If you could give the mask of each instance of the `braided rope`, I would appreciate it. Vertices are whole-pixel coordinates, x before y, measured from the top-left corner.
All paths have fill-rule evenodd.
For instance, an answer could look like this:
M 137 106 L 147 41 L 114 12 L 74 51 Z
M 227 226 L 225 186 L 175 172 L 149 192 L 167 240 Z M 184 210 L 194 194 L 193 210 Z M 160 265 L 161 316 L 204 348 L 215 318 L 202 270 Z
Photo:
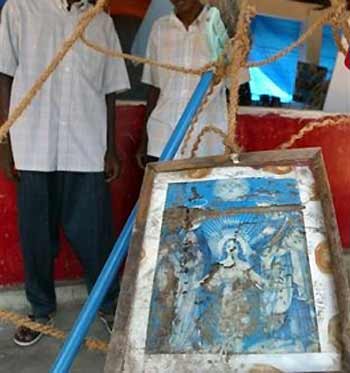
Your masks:
M 145 64 L 180 73 L 200 76 L 204 73 L 215 68 L 216 64 L 215 62 L 208 63 L 203 66 L 199 68 L 186 68 L 182 66 L 177 65 L 158 62 L 154 60 L 133 55 L 109 49 L 102 46 L 98 45 L 93 42 L 86 39 L 83 34 L 80 38 L 83 43 L 88 47 L 99 53 L 103 54 L 111 58 L 118 59 L 120 58 L 132 61 L 136 63 Z
M 226 68 L 223 55 L 221 59 L 222 67 L 214 63 L 210 63 L 198 69 L 190 69 L 183 67 L 170 64 L 164 64 L 154 61 L 114 51 L 110 51 L 93 43 L 86 40 L 83 36 L 85 29 L 96 15 L 103 11 L 109 0 L 98 0 L 95 6 L 84 13 L 75 29 L 71 35 L 63 44 L 49 65 L 42 73 L 24 97 L 12 111 L 8 119 L 0 128 L 0 142 L 6 141 L 6 137 L 10 129 L 21 116 L 41 89 L 45 83 L 58 66 L 68 52 L 79 38 L 88 46 L 99 52 L 115 58 L 124 58 L 138 62 L 149 63 L 166 69 L 188 74 L 198 75 L 204 72 L 215 68 L 217 73 L 225 74 Z M 298 39 L 295 43 L 271 57 L 262 61 L 257 61 L 246 64 L 247 67 L 256 67 L 273 62 L 282 57 L 301 44 L 313 33 L 315 29 L 321 26 L 328 21 L 335 25 L 343 27 L 345 38 L 350 42 L 350 27 L 346 21 L 346 12 L 343 10 L 346 9 L 345 0 L 334 0 L 332 8 L 322 17 L 311 26 L 307 32 Z M 233 110 L 233 103 L 231 107 L 231 113 Z M 243 35 L 244 39 L 248 36 Z M 231 63 L 231 72 L 233 71 Z M 235 98 L 235 93 L 232 97 Z
M 248 55 L 250 47 L 249 32 L 250 21 L 255 12 L 254 8 L 248 5 L 247 0 L 245 0 L 242 6 L 242 10 L 239 17 L 237 25 L 237 32 L 235 36 L 230 42 L 229 48 L 232 44 L 231 53 L 231 64 L 228 69 L 229 74 L 231 78 L 230 103 L 229 110 L 229 116 L 228 120 L 229 124 L 228 134 L 226 134 L 220 129 L 212 125 L 207 126 L 201 130 L 192 146 L 191 154 L 191 158 L 195 157 L 201 142 L 206 134 L 211 132 L 217 134 L 222 138 L 226 151 L 230 150 L 239 153 L 241 149 L 237 143 L 236 134 L 237 116 L 239 96 L 239 73 Z M 201 109 L 192 123 L 192 125 L 187 133 L 181 153 L 183 156 L 186 147 L 190 140 L 194 131 L 194 123 L 198 122 L 198 117 L 200 113 L 204 108 L 208 102 L 208 98 L 212 95 L 216 85 L 212 85 L 209 93 Z M 223 66 L 222 62 L 219 66 Z M 221 79 L 216 82 L 219 83 Z
M 345 37 L 347 41 L 348 47 L 350 44 L 350 26 L 348 22 L 346 20 L 344 23 L 343 21 L 342 27 L 344 34 Z
M 350 27 L 346 19 L 345 0 L 333 0 L 334 6 L 322 17 L 317 21 L 295 42 L 285 49 L 262 61 L 257 61 L 244 64 L 249 50 L 249 43 L 248 32 L 250 20 L 253 15 L 253 10 L 245 0 L 243 4 L 243 10 L 238 22 L 238 32 L 232 41 L 232 60 L 229 70 L 231 81 L 231 94 L 229 116 L 229 130 L 227 135 L 221 130 L 211 125 L 203 128 L 193 146 L 191 156 L 194 157 L 203 137 L 208 133 L 218 134 L 224 141 L 226 150 L 237 152 L 241 151 L 236 139 L 236 133 L 238 104 L 239 70 L 242 66 L 256 67 L 274 62 L 289 53 L 307 40 L 316 29 L 329 22 L 332 24 L 336 42 L 340 51 L 346 51 L 336 30 L 342 28 L 347 42 L 350 43 Z M 38 79 L 13 111 L 6 122 L 0 128 L 0 141 L 5 140 L 10 127 L 18 120 L 48 79 L 58 66 L 68 52 L 79 38 L 89 47 L 114 58 L 124 58 L 141 63 L 145 63 L 181 73 L 199 75 L 211 69 L 216 68 L 217 79 L 211 88 L 196 116 L 193 120 L 191 127 L 184 142 L 182 153 L 188 144 L 199 116 L 209 102 L 210 95 L 214 92 L 215 86 L 222 78 L 226 69 L 222 57 L 221 66 L 211 63 L 197 69 L 189 69 L 179 66 L 159 63 L 151 60 L 105 49 L 86 40 L 83 36 L 84 31 L 94 17 L 103 11 L 109 0 L 98 0 L 96 5 L 83 14 L 77 26 L 71 35 L 63 44 L 49 65 L 41 74 Z M 0 319 L 18 326 L 22 325 L 34 330 L 61 340 L 66 339 L 66 333 L 54 327 L 37 323 L 12 312 L 0 310 Z M 336 118 L 329 118 L 321 122 L 311 122 L 301 129 L 287 141 L 279 146 L 280 149 L 285 149 L 290 147 L 296 142 L 315 129 L 350 124 L 350 117 L 343 116 Z M 85 344 L 88 349 L 107 352 L 108 346 L 107 342 L 87 337 Z
M 240 153 L 241 149 L 237 141 L 237 116 L 239 104 L 239 88 L 240 84 L 239 79 L 241 66 L 243 66 L 247 59 L 249 53 L 250 47 L 249 31 L 250 27 L 251 19 L 255 14 L 255 9 L 249 5 L 248 1 L 244 0 L 242 4 L 242 9 L 238 19 L 237 32 L 232 42 L 231 64 L 229 68 L 230 84 L 230 98 L 228 112 L 228 132 L 224 144 L 231 149 L 232 152 L 236 153 Z
M 0 310 L 0 319 L 4 322 L 11 323 L 17 326 L 23 326 L 28 328 L 34 331 L 39 332 L 57 339 L 61 340 L 65 340 L 66 336 L 66 333 L 60 330 L 49 325 L 45 325 L 37 322 L 34 322 L 27 318 L 13 312 L 6 311 L 4 310 Z M 101 351 L 107 354 L 108 348 L 108 343 L 94 338 L 85 338 L 85 346 L 90 350 L 94 350 Z
M 347 52 L 336 29 L 342 28 L 346 39 L 350 46 L 350 27 L 347 20 L 347 4 L 346 0 L 333 0 L 332 5 L 335 9 L 333 17 L 332 28 L 333 34 L 339 50 L 344 54 Z M 309 123 L 302 128 L 287 141 L 279 145 L 278 149 L 286 149 L 292 146 L 297 141 L 301 139 L 308 133 L 316 129 L 329 127 L 333 127 L 341 125 L 350 125 L 350 116 L 339 116 L 335 118 L 327 118 L 321 122 L 315 121 Z
M 254 61 L 247 63 L 246 67 L 260 67 L 272 63 L 276 62 L 278 59 L 282 58 L 301 45 L 319 28 L 326 24 L 326 23 L 339 24 L 339 20 L 343 20 L 346 16 L 346 12 L 344 12 L 344 6 L 337 6 L 325 11 L 325 14 L 312 24 L 305 33 L 300 36 L 299 39 L 294 42 L 289 46 L 277 53 L 270 57 L 260 61 Z
M 207 134 L 212 133 L 218 135 L 221 139 L 225 147 L 225 153 L 230 154 L 231 150 L 225 143 L 225 142 L 227 135 L 224 131 L 220 129 L 213 125 L 206 125 L 201 131 L 198 135 L 196 140 L 193 145 L 193 147 L 191 153 L 191 158 L 195 157 L 199 149 L 199 147 L 203 139 Z
M 342 28 L 344 32 L 350 32 L 350 27 L 346 21 L 347 17 L 343 5 L 337 5 L 325 11 L 325 14 L 313 23 L 306 32 L 301 35 L 298 39 L 289 46 L 283 49 L 272 56 L 260 61 L 252 61 L 245 64 L 244 67 L 260 67 L 275 62 L 303 44 L 317 29 L 328 23 L 330 23 L 338 28 Z M 161 63 L 154 60 L 112 50 L 106 48 L 88 40 L 82 35 L 80 38 L 86 46 L 96 51 L 112 58 L 123 58 L 135 62 L 135 63 L 148 64 L 169 70 L 185 74 L 200 75 L 207 71 L 215 68 L 218 64 L 212 62 L 195 69 L 187 68 L 186 67 L 172 64 Z M 226 71 L 225 68 L 220 71 Z M 225 59 L 221 59 L 222 62 Z
M 309 123 L 302 128 L 287 141 L 283 143 L 278 146 L 279 149 L 285 149 L 289 148 L 297 141 L 301 139 L 308 133 L 314 130 L 319 128 L 332 127 L 342 125 L 350 125 L 350 117 L 348 116 L 339 116 L 341 117 L 333 118 L 328 118 L 320 122 L 314 121 Z
M 185 152 L 187 148 L 188 147 L 194 131 L 196 123 L 198 123 L 199 118 L 202 112 L 205 110 L 209 103 L 210 98 L 213 94 L 215 90 L 215 88 L 221 81 L 221 79 L 215 79 L 211 84 L 209 89 L 204 98 L 201 105 L 197 111 L 191 122 L 190 126 L 186 133 L 186 134 L 180 153 L 182 157 L 185 155 Z
M 345 54 L 346 50 L 342 43 L 339 34 L 335 31 L 338 29 L 348 27 L 350 31 L 347 21 L 346 8 L 346 1 L 340 0 L 335 5 L 324 14 L 321 18 L 314 22 L 304 34 L 296 41 L 288 47 L 284 49 L 272 56 L 264 60 L 247 63 L 246 67 L 255 67 L 262 66 L 266 64 L 272 63 L 283 57 L 302 44 L 320 27 L 329 22 L 332 24 L 332 28 L 335 40 L 340 51 Z M 248 9 L 250 5 L 244 4 L 247 8 L 245 15 L 241 20 L 241 24 L 237 28 L 238 32 L 233 40 L 234 44 L 237 38 L 241 42 L 236 44 L 236 50 L 231 55 L 236 57 L 232 59 L 230 70 L 231 77 L 237 78 L 241 64 L 243 56 L 249 52 L 249 46 L 250 42 L 248 34 L 250 19 L 253 15 L 253 9 Z M 229 117 L 229 130 L 225 140 L 223 141 L 226 149 L 229 148 L 235 153 L 239 153 L 241 150 L 236 140 L 237 115 L 238 111 L 239 87 L 238 79 L 235 78 L 234 85 L 231 85 L 231 91 Z M 221 133 L 220 129 L 212 125 L 207 125 L 198 136 L 194 143 L 191 156 L 194 157 L 205 134 L 209 132 L 213 132 L 217 134 Z M 297 135 L 293 136 L 287 143 L 291 146 L 297 139 L 299 139 L 314 128 L 322 126 L 319 122 L 315 122 L 313 126 L 308 126 Z M 329 126 L 328 120 L 325 126 Z
M 350 43 L 350 27 L 348 22 L 347 11 L 347 0 L 331 0 L 331 3 L 334 8 L 338 10 L 338 17 L 335 18 L 334 22 L 338 27 L 343 29 L 343 32 L 348 44 L 349 47 Z
M 342 41 L 342 39 L 339 33 L 339 29 L 334 25 L 332 25 L 332 31 L 333 37 L 337 46 L 338 50 L 345 56 L 347 54 L 347 50 Z

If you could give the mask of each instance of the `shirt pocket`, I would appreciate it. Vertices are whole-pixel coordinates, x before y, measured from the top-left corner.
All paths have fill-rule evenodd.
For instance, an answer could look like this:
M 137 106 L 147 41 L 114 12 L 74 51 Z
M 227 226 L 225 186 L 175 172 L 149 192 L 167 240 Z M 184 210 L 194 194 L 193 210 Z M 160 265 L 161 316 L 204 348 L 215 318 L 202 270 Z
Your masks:
M 196 32 L 198 33 L 193 33 L 191 53 L 192 53 L 192 59 L 191 57 L 192 65 L 195 68 L 200 68 L 209 63 L 213 60 L 208 38 L 207 34 Z
M 103 79 L 105 58 L 103 54 L 96 51 L 89 47 L 81 41 L 78 41 L 73 49 L 75 63 L 77 68 L 80 74 L 79 78 L 86 84 L 97 92 L 102 93 Z M 94 41 L 95 44 L 104 46 L 103 43 Z

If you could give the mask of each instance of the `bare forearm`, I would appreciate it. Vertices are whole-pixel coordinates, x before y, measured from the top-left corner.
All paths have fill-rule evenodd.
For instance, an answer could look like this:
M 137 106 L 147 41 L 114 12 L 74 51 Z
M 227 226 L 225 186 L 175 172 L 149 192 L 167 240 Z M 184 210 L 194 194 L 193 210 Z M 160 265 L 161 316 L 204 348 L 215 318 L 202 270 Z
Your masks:
M 13 78 L 9 76 L 0 73 L 0 127 L 5 123 L 8 118 L 9 112 L 11 92 Z M 15 172 L 13 159 L 11 145 L 10 141 L 5 141 L 0 144 L 0 170 L 11 180 L 18 180 L 18 174 Z
M 149 118 L 156 106 L 158 102 L 160 94 L 160 89 L 152 86 L 149 88 L 146 106 L 145 123 L 145 125 L 143 129 L 143 139 L 146 140 L 147 138 L 147 131 L 146 124 Z
M 104 166 L 105 180 L 109 183 L 113 181 L 119 177 L 121 170 L 120 161 L 117 153 L 115 141 L 116 115 L 115 117 L 115 105 L 116 95 L 114 93 L 106 95 L 107 115 L 107 150 L 105 155 Z
M 146 119 L 148 120 L 149 117 L 153 111 L 156 106 L 157 105 L 160 94 L 160 89 L 152 86 L 149 89 L 146 106 Z
M 147 122 L 151 114 L 156 106 L 157 105 L 160 93 L 160 89 L 155 87 L 151 86 L 149 88 L 146 106 L 145 122 L 142 129 L 141 139 L 136 156 L 139 167 L 145 168 L 147 161 L 147 148 L 148 144 L 147 127 Z
M 115 93 L 110 94 L 106 95 L 107 115 L 107 153 L 114 154 L 116 154 L 115 133 L 116 120 L 115 111 L 115 105 L 116 97 Z
M 0 73 L 0 127 L 7 120 L 9 112 L 10 103 L 11 91 L 13 79 L 12 77 Z

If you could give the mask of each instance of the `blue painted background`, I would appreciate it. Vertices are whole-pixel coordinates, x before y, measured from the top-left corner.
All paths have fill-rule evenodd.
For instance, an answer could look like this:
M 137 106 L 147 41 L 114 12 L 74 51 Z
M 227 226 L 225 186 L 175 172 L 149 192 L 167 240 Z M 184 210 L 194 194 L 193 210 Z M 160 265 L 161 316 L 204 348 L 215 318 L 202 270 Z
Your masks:
M 183 209 L 188 212 L 199 212 L 200 218 L 189 223 L 178 221 L 178 229 L 169 228 L 174 222 L 165 220 L 163 224 L 148 328 L 147 349 L 148 353 L 180 353 L 198 351 L 210 353 L 251 353 L 314 352 L 319 351 L 318 335 L 303 221 L 297 184 L 294 179 L 251 178 L 247 179 L 174 184 L 169 186 L 165 210 Z M 249 210 L 258 207 L 272 206 L 293 205 L 295 209 L 274 212 Z M 232 208 L 248 208 L 247 212 L 232 215 Z M 205 212 L 211 213 L 219 212 L 217 217 L 205 217 Z
M 278 180 L 271 178 L 255 178 L 245 179 L 241 179 L 212 181 L 193 183 L 183 183 L 172 185 L 169 189 L 165 208 L 171 208 L 183 205 L 187 207 L 196 207 L 201 208 L 206 206 L 211 209 L 218 209 L 221 211 L 234 208 L 239 208 L 256 207 L 260 205 L 293 205 L 300 204 L 300 198 L 295 179 L 282 179 Z

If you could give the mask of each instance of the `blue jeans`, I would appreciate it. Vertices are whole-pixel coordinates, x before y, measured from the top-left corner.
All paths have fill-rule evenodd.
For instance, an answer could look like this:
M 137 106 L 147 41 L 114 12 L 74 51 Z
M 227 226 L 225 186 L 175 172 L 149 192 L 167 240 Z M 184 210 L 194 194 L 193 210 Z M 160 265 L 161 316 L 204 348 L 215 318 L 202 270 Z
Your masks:
M 84 270 L 87 289 L 91 290 L 112 248 L 114 239 L 110 195 L 103 173 L 57 172 L 43 172 L 21 171 L 18 189 L 18 198 L 20 237 L 24 261 L 26 297 L 32 306 L 34 317 L 45 317 L 56 310 L 56 299 L 53 274 L 54 268 L 54 261 L 59 251 L 59 228 L 62 227 L 67 238 L 80 261 Z M 119 283 L 117 279 L 109 291 L 101 307 L 101 311 L 111 314 L 114 310 L 119 289 Z

